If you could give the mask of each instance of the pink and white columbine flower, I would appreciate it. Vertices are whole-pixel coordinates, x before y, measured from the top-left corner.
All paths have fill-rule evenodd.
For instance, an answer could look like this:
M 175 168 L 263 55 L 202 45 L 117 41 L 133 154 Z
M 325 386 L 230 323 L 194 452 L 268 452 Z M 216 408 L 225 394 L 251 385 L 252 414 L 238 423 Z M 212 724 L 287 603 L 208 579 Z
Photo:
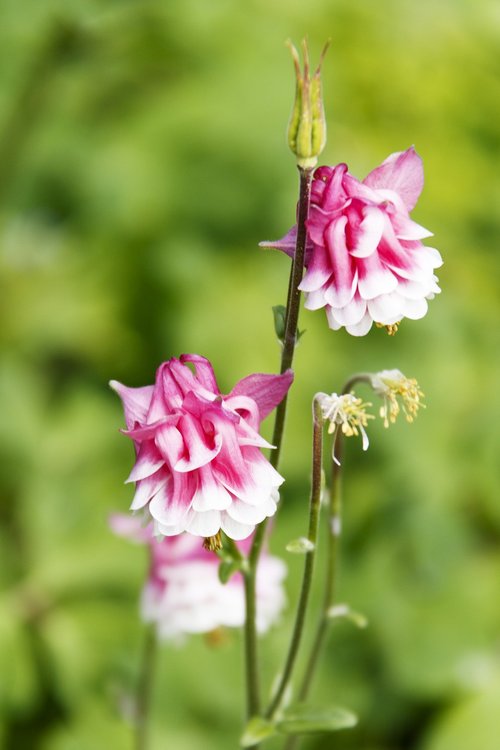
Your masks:
M 245 618 L 244 585 L 241 573 L 235 573 L 225 585 L 221 583 L 218 576 L 219 559 L 215 554 L 204 549 L 198 538 L 188 534 L 158 539 L 153 536 L 151 527 L 142 528 L 139 518 L 117 514 L 110 518 L 110 526 L 118 535 L 149 545 L 151 563 L 147 581 L 143 589 L 141 599 L 141 615 L 144 621 L 155 623 L 160 637 L 167 639 L 177 639 L 186 634 L 210 632 L 221 626 L 238 627 L 243 625 Z M 256 622 L 259 632 L 265 632 L 279 616 L 285 604 L 283 584 L 287 568 L 281 559 L 268 555 L 265 550 L 261 556 L 256 579 Z M 248 553 L 252 537 L 237 544 L 242 553 Z
M 211 537 L 222 531 L 233 539 L 243 539 L 250 535 L 256 524 L 275 513 L 279 487 L 284 480 L 261 453 L 261 448 L 272 448 L 259 434 L 260 423 L 285 396 L 293 380 L 291 370 L 281 375 L 253 374 L 239 381 L 227 396 L 220 393 L 211 364 L 204 357 L 186 354 L 163 363 L 158 369 L 154 385 L 137 388 L 129 388 L 115 381 L 109 383 L 122 399 L 127 427 L 123 432 L 133 440 L 136 451 L 136 462 L 127 481 L 136 483 L 136 491 L 131 508 L 135 511 L 145 508 L 154 521 L 154 530 L 157 535 L 171 536 L 186 531 L 196 536 Z
M 392 154 L 361 182 L 349 174 L 346 163 L 333 167 L 322 166 L 315 171 L 312 185 L 309 218 L 307 222 L 308 239 L 305 262 L 307 270 L 299 288 L 307 293 L 306 308 L 313 310 L 325 307 L 330 328 L 336 330 L 343 327 L 352 335 L 364 336 L 375 322 L 388 327 L 389 333 L 402 318 L 419 319 L 427 313 L 427 301 L 440 292 L 434 270 L 443 263 L 438 250 L 423 245 L 421 240 L 433 235 L 411 219 L 408 213 L 414 208 L 423 186 L 423 168 L 421 159 L 412 147 L 405 151 Z M 262 246 L 280 249 L 292 257 L 295 249 L 296 226 L 278 242 L 263 242 Z

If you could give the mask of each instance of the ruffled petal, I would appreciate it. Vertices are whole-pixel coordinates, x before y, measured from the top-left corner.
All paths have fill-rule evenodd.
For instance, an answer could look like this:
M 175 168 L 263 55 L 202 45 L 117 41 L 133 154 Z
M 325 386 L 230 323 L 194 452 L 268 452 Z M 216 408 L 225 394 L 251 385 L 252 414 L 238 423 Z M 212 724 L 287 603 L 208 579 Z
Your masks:
M 362 319 L 358 324 L 346 326 L 346 329 L 348 333 L 354 336 L 363 336 L 367 334 L 371 328 L 373 322 L 370 316 L 367 311 Z
M 343 307 L 352 299 L 356 285 L 356 276 L 354 262 L 347 249 L 345 231 L 348 217 L 343 216 L 330 224 L 325 233 L 333 274 L 325 295 L 327 303 L 335 307 Z
M 424 182 L 423 167 L 422 161 L 413 146 L 405 151 L 393 153 L 378 167 L 371 172 L 364 180 L 364 184 L 376 189 L 381 188 L 386 188 L 396 191 L 403 199 L 409 212 L 413 209 L 422 191 Z
M 136 388 L 131 388 L 124 385 L 115 380 L 109 382 L 110 387 L 119 395 L 122 401 L 127 429 L 132 429 L 136 423 L 145 423 L 153 392 L 153 385 Z
M 358 324 L 365 314 L 367 307 L 366 300 L 362 299 L 360 295 L 356 294 L 350 302 L 344 308 L 329 308 L 330 312 L 329 313 L 336 322 L 342 326 Z
M 194 354 L 183 354 L 180 358 L 180 363 L 192 363 L 195 367 L 197 379 L 201 385 L 209 391 L 215 394 L 219 394 L 219 391 L 213 368 L 209 360 L 202 356 Z
M 384 265 L 381 260 L 377 252 L 368 257 L 358 261 L 357 268 L 359 277 L 358 280 L 358 287 L 361 297 L 367 300 L 372 299 L 382 294 L 386 294 L 394 291 L 397 287 L 397 279 L 391 270 Z
M 141 444 L 134 467 L 125 483 L 136 482 L 152 475 L 166 462 L 156 447 L 153 441 L 148 441 Z
M 188 518 L 186 524 L 186 531 L 196 536 L 207 537 L 217 534 L 221 527 L 221 512 L 217 510 L 211 510 L 204 512 L 196 512 L 192 511 L 188 514 Z
M 363 209 L 363 218 L 359 226 L 359 230 L 354 239 L 354 247 L 349 248 L 351 256 L 358 258 L 365 258 L 375 252 L 380 242 L 385 224 L 385 220 L 383 212 L 379 208 L 372 206 L 368 206 Z
M 210 442 L 201 427 L 200 420 L 194 418 L 189 414 L 184 414 L 180 419 L 178 425 L 178 430 L 182 437 L 184 451 L 173 465 L 174 470 L 180 472 L 185 472 L 192 471 L 209 463 L 220 452 L 221 446 L 221 439 L 217 436 L 212 436 Z
M 233 501 L 231 496 L 224 486 L 217 482 L 212 472 L 210 467 L 203 467 L 197 472 L 198 482 L 198 486 L 193 498 L 191 507 L 193 511 L 200 512 L 205 512 L 211 510 L 224 510 L 230 507 Z
M 254 374 L 240 380 L 230 392 L 229 397 L 233 397 L 239 395 L 244 395 L 254 400 L 258 406 L 261 420 L 265 419 L 276 407 L 283 399 L 288 391 L 293 381 L 294 376 L 292 370 L 288 370 L 281 375 L 265 374 Z
M 136 485 L 136 491 L 130 508 L 134 511 L 144 507 L 149 501 L 166 483 L 169 477 L 169 471 L 164 467 L 163 467 L 150 476 L 138 481 Z
M 234 540 L 240 540 L 245 539 L 251 535 L 254 530 L 255 526 L 241 523 L 231 518 L 226 512 L 221 512 L 221 523 L 220 527 L 225 534 L 230 538 Z

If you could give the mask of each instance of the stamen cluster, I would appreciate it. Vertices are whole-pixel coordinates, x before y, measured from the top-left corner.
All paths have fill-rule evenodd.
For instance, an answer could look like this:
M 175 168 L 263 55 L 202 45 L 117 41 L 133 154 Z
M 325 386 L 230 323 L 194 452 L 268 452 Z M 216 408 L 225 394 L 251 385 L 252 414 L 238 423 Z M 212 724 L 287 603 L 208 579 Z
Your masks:
M 372 376 L 371 381 L 372 389 L 384 400 L 379 412 L 386 428 L 395 422 L 401 410 L 405 413 L 406 420 L 410 423 L 414 421 L 420 407 L 425 408 L 421 400 L 424 395 L 415 378 L 407 378 L 400 370 L 395 369 L 391 370 L 384 370 Z
M 328 430 L 331 435 L 339 425 L 343 434 L 348 437 L 357 436 L 361 433 L 363 442 L 363 451 L 368 448 L 369 442 L 367 434 L 365 430 L 369 419 L 374 419 L 373 415 L 367 413 L 366 409 L 373 404 L 363 401 L 352 393 L 337 395 L 335 392 L 330 395 L 320 393 L 315 396 L 322 410 L 323 418 L 330 422 Z

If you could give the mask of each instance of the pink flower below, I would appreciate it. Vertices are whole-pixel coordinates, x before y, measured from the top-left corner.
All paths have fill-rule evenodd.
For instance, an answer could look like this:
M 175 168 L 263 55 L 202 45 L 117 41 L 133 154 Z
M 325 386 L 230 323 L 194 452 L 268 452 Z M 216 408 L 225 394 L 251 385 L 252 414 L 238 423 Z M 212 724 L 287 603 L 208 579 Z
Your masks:
M 309 218 L 307 222 L 308 242 L 306 253 L 306 273 L 299 288 L 307 293 L 306 308 L 313 310 L 325 307 L 330 328 L 336 330 L 344 326 L 351 335 L 360 336 L 367 334 L 374 322 L 384 325 L 393 325 L 403 318 L 418 319 L 427 313 L 427 301 L 440 292 L 434 270 L 443 263 L 438 250 L 423 245 L 421 240 L 433 235 L 411 219 L 409 213 L 415 205 L 423 187 L 423 169 L 421 160 L 412 147 L 405 151 L 392 154 L 361 183 L 349 173 L 344 163 L 333 167 L 322 166 L 316 170 L 312 186 Z M 295 250 L 296 226 L 282 239 L 275 242 L 263 242 L 261 246 L 279 249 L 292 256 Z
M 238 627 L 243 625 L 245 616 L 244 589 L 242 575 L 235 573 L 225 585 L 221 584 L 218 575 L 219 558 L 215 554 L 204 549 L 200 540 L 188 534 L 160 539 L 154 539 L 150 528 L 142 528 L 138 518 L 116 514 L 110 520 L 110 525 L 118 535 L 149 545 L 151 563 L 148 579 L 143 589 L 141 600 L 141 616 L 147 622 L 156 623 L 159 636 L 166 639 L 177 639 L 185 634 L 209 632 L 220 626 Z M 257 611 L 257 627 L 260 633 L 266 631 L 278 617 L 285 604 L 283 581 L 287 570 L 283 561 L 264 552 L 261 557 L 256 581 Z M 251 542 L 251 538 L 237 544 L 243 553 L 247 553 Z
M 210 537 L 222 530 L 232 539 L 242 539 L 249 536 L 258 522 L 275 513 L 279 487 L 284 480 L 263 455 L 260 448 L 272 448 L 259 434 L 260 423 L 284 397 L 294 379 L 291 370 L 282 375 L 255 374 L 241 380 L 226 397 L 220 393 L 211 364 L 203 357 L 196 355 L 182 355 L 179 360 L 174 358 L 158 367 L 154 386 L 130 388 L 112 380 L 110 384 L 122 399 L 127 427 L 123 432 L 133 440 L 136 451 L 136 463 L 127 481 L 136 483 L 136 492 L 131 506 L 133 510 L 145 509 L 154 521 L 155 534 L 170 536 L 186 531 L 197 536 Z

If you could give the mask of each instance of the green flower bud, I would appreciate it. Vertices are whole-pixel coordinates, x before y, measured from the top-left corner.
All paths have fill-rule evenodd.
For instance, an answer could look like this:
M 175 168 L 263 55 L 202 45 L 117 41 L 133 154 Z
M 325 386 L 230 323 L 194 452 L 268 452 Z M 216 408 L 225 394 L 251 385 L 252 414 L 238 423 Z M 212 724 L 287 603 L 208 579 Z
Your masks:
M 326 124 L 322 99 L 321 86 L 321 66 L 330 42 L 327 42 L 321 54 L 319 64 L 311 79 L 310 73 L 308 48 L 306 40 L 303 40 L 302 45 L 304 64 L 303 74 L 300 68 L 300 62 L 297 50 L 292 43 L 288 42 L 294 65 L 296 77 L 296 87 L 295 100 L 288 127 L 288 145 L 297 158 L 297 164 L 303 168 L 313 168 L 317 163 L 317 158 L 324 148 L 326 141 Z

